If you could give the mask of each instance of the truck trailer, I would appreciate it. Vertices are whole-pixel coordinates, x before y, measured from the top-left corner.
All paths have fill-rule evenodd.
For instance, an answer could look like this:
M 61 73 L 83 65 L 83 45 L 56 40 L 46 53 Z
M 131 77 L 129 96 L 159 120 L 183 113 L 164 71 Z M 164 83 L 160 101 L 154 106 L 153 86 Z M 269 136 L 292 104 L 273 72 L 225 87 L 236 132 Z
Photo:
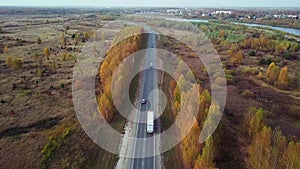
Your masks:
M 149 109 L 147 116 L 147 133 L 151 134 L 152 133 L 154 132 L 154 112 L 150 110 Z

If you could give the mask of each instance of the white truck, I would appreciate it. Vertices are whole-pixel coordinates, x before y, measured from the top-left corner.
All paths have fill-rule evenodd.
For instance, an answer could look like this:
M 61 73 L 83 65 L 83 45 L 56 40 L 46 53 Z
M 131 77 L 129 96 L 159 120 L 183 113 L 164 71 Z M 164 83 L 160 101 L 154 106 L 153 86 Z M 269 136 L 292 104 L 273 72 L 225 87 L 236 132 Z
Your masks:
M 150 110 L 149 109 L 147 116 L 147 133 L 151 134 L 152 133 L 154 132 L 154 112 Z

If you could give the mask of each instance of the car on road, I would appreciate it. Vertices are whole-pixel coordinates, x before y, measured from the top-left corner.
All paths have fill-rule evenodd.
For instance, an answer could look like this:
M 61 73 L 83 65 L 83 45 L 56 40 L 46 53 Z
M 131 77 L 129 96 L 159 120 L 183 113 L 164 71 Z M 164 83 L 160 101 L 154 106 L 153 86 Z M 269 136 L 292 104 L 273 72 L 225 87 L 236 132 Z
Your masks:
M 146 102 L 146 99 L 144 97 L 141 102 L 143 104 L 147 103 Z

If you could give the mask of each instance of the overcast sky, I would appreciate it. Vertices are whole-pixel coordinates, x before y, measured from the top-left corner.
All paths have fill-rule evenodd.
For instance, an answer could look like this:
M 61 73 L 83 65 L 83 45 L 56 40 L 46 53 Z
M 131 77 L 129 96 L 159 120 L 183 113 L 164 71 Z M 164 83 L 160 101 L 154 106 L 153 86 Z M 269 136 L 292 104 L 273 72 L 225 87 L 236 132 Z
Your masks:
M 0 0 L 0 6 L 76 6 L 111 7 L 115 6 L 132 7 L 140 6 L 151 7 L 187 7 L 191 6 L 196 7 L 300 7 L 300 0 Z

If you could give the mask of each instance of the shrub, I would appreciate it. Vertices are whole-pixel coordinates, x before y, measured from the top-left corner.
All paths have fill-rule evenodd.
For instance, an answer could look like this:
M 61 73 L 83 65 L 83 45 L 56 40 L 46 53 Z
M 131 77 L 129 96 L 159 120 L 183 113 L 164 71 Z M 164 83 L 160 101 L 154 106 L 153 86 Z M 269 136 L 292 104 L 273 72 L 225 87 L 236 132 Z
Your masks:
M 41 44 L 41 40 L 40 37 L 38 37 L 36 42 L 37 44 Z
M 251 99 L 255 98 L 255 96 L 254 92 L 251 91 L 247 89 L 242 92 L 242 96 L 245 98 L 253 98 Z
M 242 69 L 242 73 L 247 74 L 256 74 L 256 72 L 255 68 L 249 67 L 245 67 Z
M 75 90 L 79 90 L 83 88 L 83 84 L 82 81 L 78 80 L 76 80 L 74 84 L 74 88 Z
M 256 56 L 256 52 L 252 50 L 251 52 L 250 50 L 249 54 L 248 52 L 249 56 Z
M 14 69 L 18 69 L 22 67 L 23 65 L 23 60 L 20 58 L 15 58 L 14 60 L 13 58 L 12 65 L 13 70 Z
M 292 105 L 289 107 L 288 114 L 294 118 L 299 119 L 300 117 L 300 106 Z
M 50 69 L 51 69 L 54 74 L 57 70 L 57 68 L 58 68 L 56 63 L 54 61 L 51 65 Z
M 227 82 L 227 84 L 231 84 L 232 85 L 236 83 L 236 79 L 235 78 L 232 74 L 233 74 L 233 71 L 231 70 L 225 70 L 225 75 Z
M 270 65 L 272 62 L 273 61 L 269 58 L 265 59 L 267 58 L 261 58 L 259 62 L 260 65 Z
M 41 77 L 43 74 L 43 72 L 41 68 L 38 68 L 37 71 L 37 75 Z
M 235 77 L 234 76 L 230 74 L 226 74 L 226 76 L 227 84 L 234 85 L 236 81 Z
M 71 59 L 72 55 L 71 53 L 67 53 L 66 57 L 66 61 L 67 60 Z
M 32 55 L 32 57 L 35 63 L 38 64 L 39 64 L 39 58 L 40 60 L 38 53 L 36 52 L 35 51 Z
M 215 81 L 216 84 L 222 86 L 226 85 L 226 78 L 218 77 L 217 77 Z
M 196 56 L 198 55 L 194 52 L 191 52 L 189 56 L 189 57 L 194 58 L 198 57 Z
M 61 55 L 62 61 L 66 61 L 67 54 L 65 53 L 64 53 Z

